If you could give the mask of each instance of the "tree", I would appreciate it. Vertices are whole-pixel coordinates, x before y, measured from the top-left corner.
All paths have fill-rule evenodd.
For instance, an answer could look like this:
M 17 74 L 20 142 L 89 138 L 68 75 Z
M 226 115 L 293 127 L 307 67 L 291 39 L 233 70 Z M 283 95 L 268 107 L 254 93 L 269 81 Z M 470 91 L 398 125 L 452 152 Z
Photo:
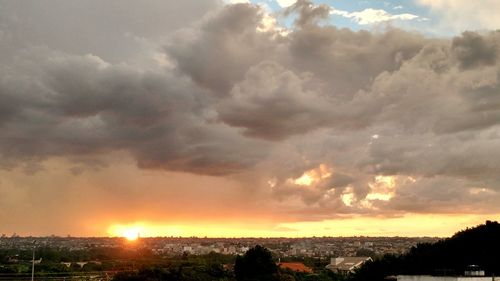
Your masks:
M 235 264 L 235 273 L 237 281 L 255 281 L 259 280 L 264 281 L 278 280 L 277 274 L 278 268 L 272 258 L 271 252 L 267 249 L 259 245 L 258 245 L 248 250 L 243 256 L 237 256 Z
M 497 222 L 487 221 L 485 224 L 463 230 L 457 233 L 450 238 L 444 239 L 432 244 L 424 243 L 411 248 L 408 252 L 402 255 L 386 255 L 371 262 L 365 263 L 354 275 L 349 278 L 353 281 L 383 281 L 387 276 L 400 275 L 458 275 L 462 274 L 468 265 L 478 265 L 490 275 L 494 275 L 498 276 L 500 273 L 500 266 L 498 263 L 498 253 L 500 253 L 500 224 Z

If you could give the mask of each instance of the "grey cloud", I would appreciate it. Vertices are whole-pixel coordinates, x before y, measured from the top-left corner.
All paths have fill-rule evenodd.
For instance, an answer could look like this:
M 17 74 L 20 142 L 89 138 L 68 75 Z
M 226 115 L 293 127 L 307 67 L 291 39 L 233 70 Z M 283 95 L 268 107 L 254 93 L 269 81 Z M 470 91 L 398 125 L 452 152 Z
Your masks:
M 238 4 L 225 7 L 220 11 L 206 15 L 203 20 L 193 27 L 180 30 L 166 47 L 167 52 L 176 62 L 180 71 L 189 75 L 197 83 L 212 90 L 215 95 L 222 96 L 226 95 L 236 81 L 242 79 L 248 68 L 267 58 L 271 58 L 280 44 L 274 33 L 264 32 L 257 32 L 257 28 L 261 25 L 263 11 L 258 7 L 245 4 Z
M 135 156 L 140 166 L 150 168 L 158 168 L 182 170 L 206 174 L 222 174 L 233 173 L 253 164 L 255 157 L 237 149 L 233 144 L 245 144 L 259 147 L 258 141 L 247 141 L 237 134 L 221 126 L 204 122 L 198 105 L 203 99 L 203 90 L 198 88 L 185 79 L 160 72 L 144 72 L 136 70 L 131 67 L 109 65 L 94 56 L 71 56 L 55 53 L 47 58 L 31 62 L 38 67 L 31 71 L 44 74 L 34 77 L 17 75 L 9 80 L 9 87 L 22 87 L 26 80 L 34 78 L 38 81 L 25 92 L 17 92 L 17 95 L 25 95 L 19 102 L 13 103 L 10 96 L 2 95 L 2 104 L 9 104 L 11 117 L 4 122 L 0 153 L 5 161 L 20 159 L 25 161 L 38 160 L 53 156 L 62 156 L 95 155 L 120 150 L 128 151 Z
M 363 31 L 356 32 L 346 29 L 339 29 L 331 26 L 319 27 L 314 25 L 308 28 L 299 30 L 289 35 L 290 40 L 289 49 L 294 68 L 313 73 L 319 80 L 328 83 L 327 93 L 350 100 L 358 90 L 366 88 L 381 72 L 397 70 L 404 61 L 412 57 L 427 43 L 420 35 L 394 29 L 380 34 Z
M 139 2 L 131 0 L 112 0 L 104 2 L 97 0 L 52 0 L 30 1 L 2 0 L 0 4 L 0 28 L 3 32 L 1 37 L 8 42 L 8 47 L 12 51 L 23 48 L 35 46 L 46 46 L 50 48 L 73 54 L 84 55 L 90 53 L 112 62 L 120 62 L 136 56 L 141 43 L 136 38 L 158 39 L 183 26 L 187 23 L 195 21 L 209 10 L 218 7 L 218 0 L 194 1 L 190 0 L 181 2 L 177 1 L 147 0 Z
M 304 27 L 316 24 L 320 20 L 328 19 L 331 8 L 327 4 L 314 5 L 311 1 L 307 0 L 298 0 L 292 5 L 286 9 L 285 8 L 284 15 L 288 16 L 293 13 L 297 13 L 299 15 L 295 21 L 296 26 L 300 27 Z
M 87 43 L 72 47 L 69 37 L 45 44 L 54 35 L 48 31 L 55 23 L 38 22 L 42 31 L 25 32 L 26 38 L 18 38 L 26 27 L 25 18 L 2 17 L 2 66 L 0 70 L 0 165 L 5 168 L 21 165 L 33 167 L 47 159 L 61 157 L 72 160 L 79 167 L 103 156 L 118 151 L 132 155 L 138 166 L 145 169 L 161 169 L 231 177 L 241 180 L 255 192 L 254 196 L 270 196 L 282 202 L 300 197 L 301 202 L 282 212 L 316 214 L 322 218 L 341 213 L 385 213 L 389 210 L 403 211 L 438 210 L 452 212 L 451 205 L 460 203 L 483 210 L 489 207 L 490 201 L 482 207 L 472 201 L 483 195 L 467 193 L 471 188 L 481 187 L 492 191 L 492 198 L 498 198 L 500 146 L 499 123 L 500 118 L 499 75 L 497 33 L 466 33 L 454 39 L 430 39 L 418 34 L 390 28 L 385 31 L 355 31 L 317 24 L 328 8 L 301 1 L 289 10 L 299 14 L 299 20 L 286 36 L 277 29 L 260 30 L 266 12 L 257 6 L 241 4 L 215 8 L 194 23 L 181 24 L 182 14 L 163 33 L 154 16 L 154 28 L 143 31 L 137 14 L 130 15 L 137 21 L 125 26 L 113 23 L 109 30 L 83 36 L 83 41 L 92 38 L 104 45 L 94 48 Z M 152 63 L 152 58 L 143 62 L 148 67 L 138 67 L 124 54 L 113 55 L 116 45 L 100 38 L 112 31 L 123 32 L 127 30 L 144 39 L 149 47 L 126 45 L 143 55 L 161 51 L 158 37 L 165 41 L 165 61 Z M 395 187 L 395 197 L 388 202 L 373 202 L 373 209 L 359 203 L 372 191 L 370 185 L 378 175 L 415 179 Z M 322 164 L 328 166 L 333 174 L 310 186 L 298 186 L 291 181 Z M 3 7 L 21 12 L 39 14 L 21 3 L 3 2 Z M 356 199 L 352 206 L 346 206 L 341 197 L 348 190 Z M 188 17 L 193 20 L 210 7 L 203 6 Z M 272 189 L 267 183 L 270 179 L 276 182 Z
M 445 176 L 450 176 L 460 178 L 468 178 L 472 180 L 479 180 L 482 178 L 497 178 L 499 170 L 497 160 L 489 157 L 489 155 L 500 155 L 498 147 L 499 139 L 494 136 L 474 135 L 468 134 L 460 135 L 435 136 L 430 135 L 388 136 L 376 141 L 371 147 L 370 151 L 372 159 L 372 163 L 376 166 L 376 172 L 383 174 L 401 174 L 416 175 L 428 177 Z
M 461 180 L 449 177 L 438 177 L 436 178 L 425 178 L 417 183 L 407 183 L 402 185 L 398 188 L 397 195 L 394 199 L 385 206 L 388 210 L 405 211 L 410 211 L 418 213 L 454 213 L 459 205 L 465 213 L 478 213 L 499 212 L 498 206 L 493 202 L 498 194 L 497 192 L 480 188 L 482 183 L 472 182 L 465 182 Z
M 263 15 L 257 7 L 242 4 L 224 8 L 216 18 L 212 15 L 208 16 L 195 26 L 178 32 L 167 46 L 167 54 L 178 63 L 178 70 L 189 76 L 201 86 L 209 88 L 220 98 L 228 97 L 219 108 L 220 119 L 230 125 L 242 128 L 247 135 L 277 140 L 323 127 L 333 127 L 356 128 L 367 126 L 371 117 L 364 113 L 369 110 L 365 102 L 351 101 L 358 91 L 368 86 L 377 75 L 384 71 L 392 71 L 398 68 L 403 61 L 415 55 L 426 42 L 420 35 L 408 33 L 396 29 L 380 34 L 372 34 L 366 31 L 354 32 L 347 30 L 340 30 L 330 26 L 321 27 L 312 24 L 296 30 L 284 37 L 275 31 L 261 32 L 257 30 Z M 299 91 L 307 91 L 300 96 L 281 90 L 282 106 L 288 105 L 285 111 L 279 110 L 271 100 L 278 101 L 276 94 L 264 82 L 262 90 L 254 90 L 251 81 L 245 81 L 250 77 L 257 77 L 255 68 L 260 67 L 264 72 L 268 70 L 261 65 L 267 60 L 282 66 L 284 73 L 291 73 L 297 76 L 306 73 L 310 78 L 303 87 L 314 85 L 314 90 L 304 89 Z M 269 94 L 249 103 L 249 96 L 263 90 Z M 315 9 L 314 6 L 306 5 L 300 9 Z M 240 94 L 236 94 L 245 85 L 249 85 Z M 262 109 L 257 115 L 253 110 L 257 108 Z M 271 84 L 271 77 L 262 77 L 262 81 L 267 78 Z
M 388 122 L 414 132 L 425 132 L 432 131 L 439 134 L 457 132 L 468 130 L 478 130 L 495 125 L 498 119 L 498 111 L 496 111 L 497 97 L 494 93 L 497 86 L 498 71 L 497 67 L 491 66 L 484 67 L 473 72 L 460 70 L 456 63 L 451 51 L 444 41 L 434 41 L 425 46 L 411 58 L 406 60 L 397 70 L 381 72 L 372 82 L 368 89 L 362 89 L 357 92 L 352 100 L 345 105 L 356 113 L 352 116 L 356 121 L 368 120 L 365 126 Z
M 453 52 L 463 69 L 467 69 L 483 65 L 492 65 L 496 64 L 498 47 L 499 36 L 498 32 L 493 33 L 488 36 L 482 36 L 477 33 L 468 31 L 470 32 L 465 32 L 459 37 L 455 37 L 452 41 L 452 48 Z
M 235 85 L 229 97 L 220 103 L 218 110 L 220 119 L 230 125 L 245 128 L 244 133 L 245 135 L 274 140 L 278 140 L 290 135 L 302 134 L 329 123 L 331 117 L 329 105 L 330 101 L 307 85 L 312 83 L 305 73 L 301 77 L 273 62 L 263 62 L 249 69 L 243 81 Z

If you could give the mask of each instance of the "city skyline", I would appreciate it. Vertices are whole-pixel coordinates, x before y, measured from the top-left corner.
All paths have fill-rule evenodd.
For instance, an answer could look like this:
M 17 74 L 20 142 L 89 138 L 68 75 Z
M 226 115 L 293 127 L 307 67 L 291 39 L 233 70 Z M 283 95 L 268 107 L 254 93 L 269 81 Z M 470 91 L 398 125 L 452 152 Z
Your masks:
M 447 237 L 459 230 L 500 218 L 500 39 L 497 1 L 429 0 L 362 1 L 212 0 L 201 1 L 123 0 L 0 0 L 0 234 L 30 236 L 133 236 L 264 237 L 375 236 Z

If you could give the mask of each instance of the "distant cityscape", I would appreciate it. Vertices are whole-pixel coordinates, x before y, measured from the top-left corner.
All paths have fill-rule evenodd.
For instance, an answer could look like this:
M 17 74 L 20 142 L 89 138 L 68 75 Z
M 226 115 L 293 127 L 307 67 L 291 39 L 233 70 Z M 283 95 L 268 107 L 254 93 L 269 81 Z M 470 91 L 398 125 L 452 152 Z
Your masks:
M 363 237 L 247 238 L 153 237 L 57 237 L 27 237 L 1 235 L 0 240 L 0 280 L 34 280 L 45 281 L 52 280 L 147 281 L 186 280 L 253 281 L 257 280 L 288 281 L 445 281 L 455 280 L 482 281 L 495 281 L 500 273 L 498 261 L 500 225 L 497 221 L 487 221 L 483 224 L 463 230 L 448 238 L 424 237 Z
M 141 238 L 136 241 L 130 242 L 123 238 L 95 238 L 59 237 L 55 236 L 45 237 L 22 237 L 15 235 L 10 236 L 2 235 L 0 239 L 0 249 L 9 249 L 30 250 L 34 247 L 47 248 L 74 251 L 98 248 L 115 248 L 124 246 L 150 250 L 157 255 L 171 256 L 183 254 L 202 255 L 212 252 L 229 255 L 243 254 L 251 247 L 258 244 L 266 247 L 275 255 L 279 257 L 303 257 L 324 258 L 340 256 L 357 256 L 395 254 L 402 254 L 419 243 L 434 243 L 440 238 L 430 237 L 411 238 L 407 237 L 322 237 L 300 238 L 199 238 L 195 237 L 187 238 L 168 237 L 146 238 Z

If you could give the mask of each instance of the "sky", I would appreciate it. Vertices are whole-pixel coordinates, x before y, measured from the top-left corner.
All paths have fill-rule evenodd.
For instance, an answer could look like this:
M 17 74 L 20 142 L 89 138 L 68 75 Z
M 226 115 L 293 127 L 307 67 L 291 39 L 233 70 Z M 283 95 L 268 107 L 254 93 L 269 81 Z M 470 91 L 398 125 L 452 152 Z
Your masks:
M 316 1 L 266 0 L 249 1 L 195 0 L 174 1 L 154 0 L 0 0 L 0 233 L 26 235 L 119 236 L 134 230 L 144 236 L 273 237 L 336 236 L 449 236 L 460 229 L 500 218 L 500 63 L 500 38 L 497 0 Z

